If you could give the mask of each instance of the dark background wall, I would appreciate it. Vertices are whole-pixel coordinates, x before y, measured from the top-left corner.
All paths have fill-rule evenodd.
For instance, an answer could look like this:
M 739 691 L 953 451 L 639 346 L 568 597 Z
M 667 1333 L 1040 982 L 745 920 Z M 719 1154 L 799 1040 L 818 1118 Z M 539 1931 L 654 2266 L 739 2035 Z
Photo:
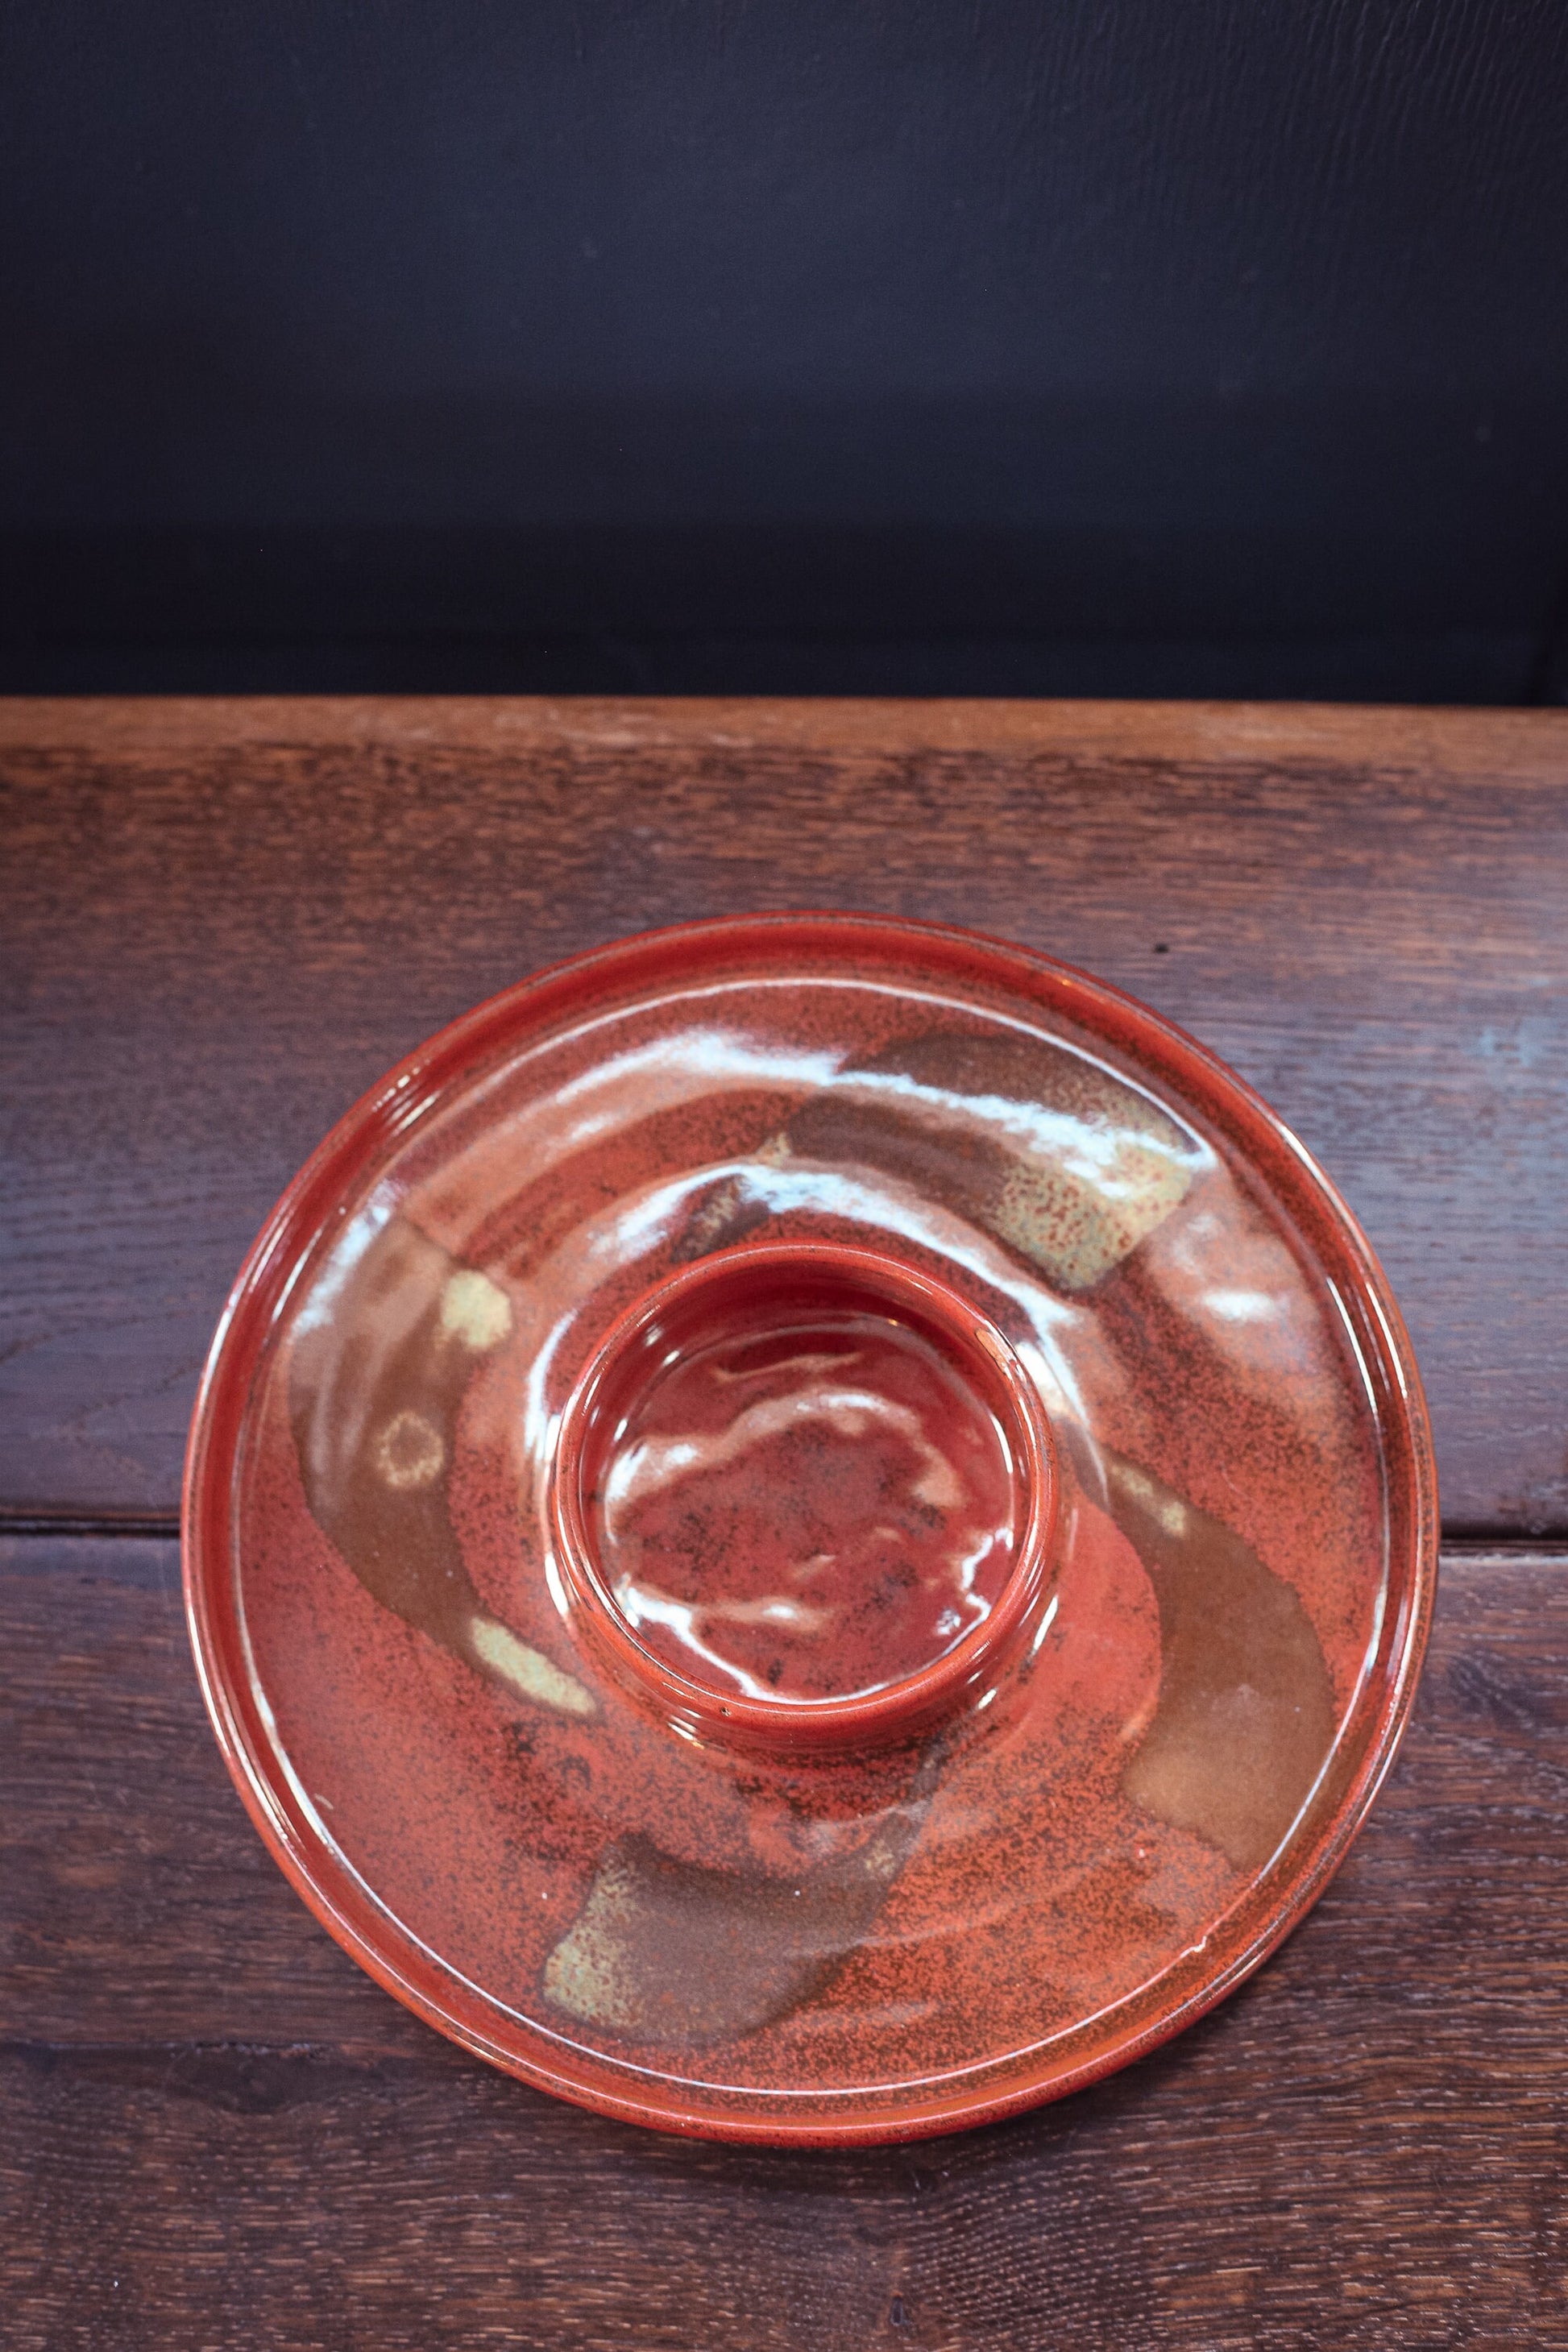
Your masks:
M 1561 691 L 1556 640 L 1568 564 L 1568 9 L 1552 0 L 53 0 L 0 17 L 0 320 L 5 467 L 0 495 L 1 684 L 12 688 L 414 688 L 1265 693 L 1510 701 Z

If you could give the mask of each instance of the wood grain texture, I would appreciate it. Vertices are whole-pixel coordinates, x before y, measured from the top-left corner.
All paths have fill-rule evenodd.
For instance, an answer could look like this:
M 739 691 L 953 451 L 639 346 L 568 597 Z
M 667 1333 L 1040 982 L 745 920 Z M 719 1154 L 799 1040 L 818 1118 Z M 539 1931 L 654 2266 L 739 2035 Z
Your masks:
M 210 1742 L 185 1648 L 172 1542 L 28 1537 L 0 1543 L 5 1922 L 1 2291 L 17 2352 L 97 2346 L 346 2347 L 1195 2347 L 1354 2351 L 1568 2345 L 1567 1888 L 1560 1856 L 1568 1770 L 1568 1561 L 1518 1554 L 1450 1554 L 1415 1723 L 1392 1779 L 1339 1880 L 1274 1963 L 1196 2031 L 1100 2089 L 1004 2126 L 902 2150 L 781 2156 L 668 2141 L 577 2113 L 490 2074 L 409 2018 L 328 1942 L 263 1855 Z
M 14 703 L 0 709 L 0 813 L 8 889 L 4 949 L 6 1277 L 0 1329 L 0 1507 L 169 1512 L 196 1373 L 229 1279 L 272 1198 L 332 1119 L 395 1058 L 465 1006 L 545 961 L 645 926 L 722 911 L 805 905 L 858 907 L 968 923 L 1052 950 L 1136 992 L 1213 1045 L 1261 1088 L 1327 1164 L 1370 1229 L 1409 1318 L 1435 1409 L 1447 1523 L 1500 1534 L 1568 1529 L 1568 1196 L 1558 1177 L 1568 1146 L 1568 714 L 1175 705 L 383 702 Z

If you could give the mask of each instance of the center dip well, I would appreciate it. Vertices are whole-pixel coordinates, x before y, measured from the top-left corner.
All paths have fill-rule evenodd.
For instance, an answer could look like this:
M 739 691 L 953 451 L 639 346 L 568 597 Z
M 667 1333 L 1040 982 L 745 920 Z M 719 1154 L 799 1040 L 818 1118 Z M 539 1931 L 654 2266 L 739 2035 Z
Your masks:
M 583 1500 L 601 1579 L 636 1641 L 671 1669 L 717 1692 L 761 1701 L 840 1698 L 878 1692 L 937 1661 L 985 1622 L 1010 1575 L 1028 1503 L 1013 1445 L 984 1387 L 942 1334 L 833 1278 L 808 1274 L 756 1286 L 741 1279 L 707 1287 L 688 1316 L 645 1332 L 601 1408 Z

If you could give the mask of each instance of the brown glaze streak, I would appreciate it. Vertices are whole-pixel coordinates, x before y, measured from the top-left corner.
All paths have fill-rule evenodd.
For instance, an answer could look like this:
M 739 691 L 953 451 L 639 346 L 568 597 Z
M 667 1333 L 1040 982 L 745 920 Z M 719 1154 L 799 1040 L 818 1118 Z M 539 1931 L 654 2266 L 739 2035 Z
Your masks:
M 290 1417 L 305 1491 L 314 1517 L 374 1599 L 448 1649 L 471 1656 L 469 1628 L 480 1607 L 447 1515 L 447 1486 L 458 1405 L 473 1367 L 473 1355 L 458 1335 L 441 1331 L 440 1299 L 455 1267 L 447 1255 L 399 1218 L 373 1238 L 324 1318 L 298 1328 L 293 1344 L 289 1393 Z
M 1320 1643 L 1300 1598 L 1223 1522 L 1193 1507 L 1131 1462 L 1110 1455 L 1107 1466 L 1112 1512 L 1151 1576 L 1160 1612 L 1163 1661 L 1160 1699 L 1148 1732 L 1123 1776 L 1126 1794 L 1175 1826 L 1194 1830 L 1243 1868 L 1263 1863 L 1279 1848 L 1324 1764 L 1333 1736 L 1333 1692 Z M 1114 1203 L 1066 1175 L 1057 1161 L 911 1112 L 821 1095 L 795 1113 L 785 1132 L 793 1152 L 830 1161 L 859 1161 L 907 1181 L 1008 1243 L 1068 1291 L 1084 1289 L 1122 1259 L 1180 1202 L 1191 1181 L 1191 1145 L 1179 1129 L 1142 1095 L 1034 1038 L 931 1034 L 893 1043 L 846 1071 L 896 1075 L 952 1095 L 991 1096 L 1064 1111 L 1136 1151 L 1142 1182 L 1130 1200 Z
M 448 1491 L 460 1403 L 479 1359 L 503 1336 L 510 1321 L 506 1295 L 395 1215 L 349 1266 L 324 1315 L 301 1321 L 294 1338 L 289 1371 L 289 1417 L 305 1493 L 312 1516 L 374 1599 L 467 1663 L 521 1695 L 570 1716 L 592 1713 L 593 1700 L 580 1684 L 485 1613 L 450 1522 Z
M 297 1331 L 290 1367 L 289 1414 L 307 1502 L 317 1522 L 373 1599 L 471 1666 L 560 1714 L 586 1714 L 583 1687 L 488 1618 L 462 1558 L 448 1510 L 448 1480 L 459 1409 L 487 1333 L 451 1316 L 452 1285 L 486 1283 L 395 1215 L 353 1264 L 326 1316 Z M 927 1748 L 906 1801 L 891 1807 L 867 1843 L 790 1878 L 700 1866 L 670 1855 L 647 1835 L 626 1834 L 606 1846 L 576 1922 L 549 1955 L 542 1987 L 552 2007 L 619 2037 L 696 2044 L 757 2030 L 805 2001 L 862 1939 L 918 1837 L 934 1781 L 939 1748 Z
M 1229 1527 L 1186 1503 L 1130 1461 L 1110 1453 L 1105 1457 L 1110 1513 L 1132 1545 L 1153 1586 L 1160 1616 L 1162 1666 L 1158 1703 L 1147 1733 L 1122 1775 L 1124 1793 L 1171 1824 L 1191 1830 L 1218 1847 L 1240 1868 L 1261 1866 L 1279 1849 L 1328 1759 L 1334 1734 L 1333 1692 L 1319 1638 L 1297 1594 Z
M 940 1772 L 946 1744 L 939 1739 L 927 1746 L 906 1801 L 889 1809 L 868 1844 L 791 1878 L 743 1874 L 673 1860 L 645 1834 L 624 1836 L 606 1848 L 577 1921 L 546 1962 L 543 1989 L 552 2004 L 621 2038 L 679 2048 L 743 2036 L 788 2016 L 821 1990 L 871 1930 L 888 1892 L 918 1843 Z
M 900 1179 L 1014 1247 L 1062 1288 L 1076 1292 L 1095 1282 L 1179 1204 L 1191 1181 L 1196 1156 L 1189 1138 L 1146 1097 L 1081 1059 L 1036 1038 L 1014 1034 L 968 1034 L 943 1031 L 901 1039 L 845 1066 L 845 1091 L 826 1090 L 795 1111 L 785 1130 L 790 1151 L 809 1160 L 865 1165 Z M 1055 1154 L 968 1126 L 950 1104 L 858 1099 L 852 1083 L 857 1076 L 901 1078 L 947 1097 L 994 1098 L 1068 1117 L 1115 1153 L 1119 1183 L 1101 1189 Z

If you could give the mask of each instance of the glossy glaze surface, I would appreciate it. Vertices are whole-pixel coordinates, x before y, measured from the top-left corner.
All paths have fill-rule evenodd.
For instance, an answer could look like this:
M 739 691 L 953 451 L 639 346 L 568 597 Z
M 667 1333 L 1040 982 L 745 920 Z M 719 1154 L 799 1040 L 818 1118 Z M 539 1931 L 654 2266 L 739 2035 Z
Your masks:
M 219 1731 L 263 1829 L 334 1933 L 434 2021 L 546 2086 L 641 2119 L 739 2137 L 877 2137 L 951 2126 L 1071 2086 L 1175 2029 L 1256 1963 L 1322 1885 L 1377 1782 L 1407 1706 L 1430 1603 L 1434 1496 L 1424 1412 L 1394 1310 L 1347 1214 L 1261 1105 L 1190 1041 L 1079 974 L 962 934 L 843 919 L 776 918 L 632 941 L 497 999 L 410 1061 L 322 1147 L 257 1248 L 208 1374 L 189 1462 L 186 1548 L 194 1625 Z M 552 1495 L 563 1423 L 608 1342 L 658 1287 L 715 1266 L 730 1286 L 725 1311 L 626 1391 L 588 1449 L 583 1519 L 619 1617 L 664 1673 L 752 1705 L 845 1703 L 960 1656 L 1003 1609 L 1026 1503 L 1010 1465 L 1007 1412 L 940 1336 L 874 1301 L 765 1296 L 749 1325 L 743 1281 L 802 1245 L 886 1260 L 994 1333 L 1048 1425 L 1052 1504 L 1018 1640 L 894 1739 L 767 1754 L 657 1703 L 584 1612 Z
M 761 1324 L 736 1316 L 659 1368 L 607 1444 L 595 1491 L 592 1530 L 622 1614 L 656 1655 L 718 1692 L 788 1701 L 868 1696 L 931 1664 L 986 1620 L 1010 1572 L 1018 1512 L 1010 1460 L 994 1419 L 927 1341 L 891 1317 L 821 1307 Z

